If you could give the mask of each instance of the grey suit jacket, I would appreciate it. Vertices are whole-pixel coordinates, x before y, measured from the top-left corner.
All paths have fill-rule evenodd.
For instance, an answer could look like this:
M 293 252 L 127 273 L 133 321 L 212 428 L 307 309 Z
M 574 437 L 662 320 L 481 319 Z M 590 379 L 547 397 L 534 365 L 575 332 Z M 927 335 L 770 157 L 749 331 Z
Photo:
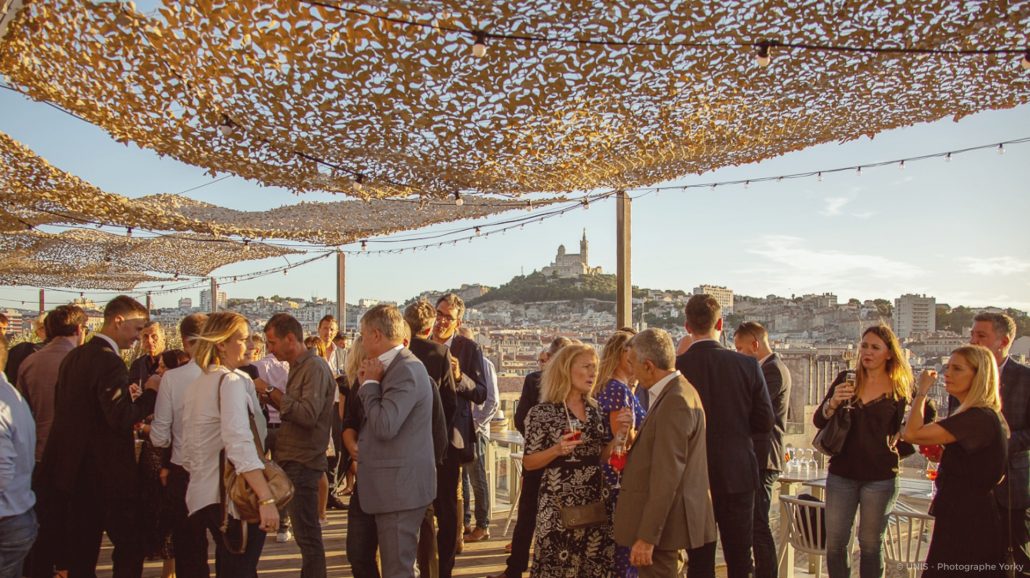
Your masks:
M 614 516 L 614 532 L 616 543 L 630 547 L 639 538 L 661 550 L 692 549 L 716 540 L 716 530 L 707 467 L 705 414 L 698 393 L 688 381 L 681 376 L 672 380 L 652 403 L 646 419 L 629 453 L 621 481 L 621 488 Z
M 358 434 L 359 462 L 357 477 L 360 490 L 362 510 L 370 514 L 397 512 L 427 507 L 437 495 L 432 423 L 434 385 L 423 364 L 408 349 L 402 349 L 387 368 L 381 382 L 365 382 L 357 391 L 364 410 L 364 419 Z

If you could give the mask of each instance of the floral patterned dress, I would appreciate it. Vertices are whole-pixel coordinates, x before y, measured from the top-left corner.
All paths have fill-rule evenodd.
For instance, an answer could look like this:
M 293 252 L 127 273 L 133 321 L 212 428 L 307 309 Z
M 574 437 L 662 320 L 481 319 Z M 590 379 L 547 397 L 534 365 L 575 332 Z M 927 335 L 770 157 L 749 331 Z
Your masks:
M 615 546 L 610 522 L 603 525 L 569 530 L 564 528 L 560 513 L 561 507 L 583 505 L 600 500 L 609 505 L 609 489 L 603 478 L 599 460 L 602 449 L 611 438 L 610 426 L 602 419 L 601 410 L 586 404 L 587 421 L 582 427 L 582 442 L 571 455 L 580 461 L 570 463 L 566 457 L 555 459 L 543 471 L 539 495 L 535 541 L 535 552 L 530 578 L 609 578 L 613 576 Z M 526 455 L 542 451 L 558 443 L 567 426 L 566 412 L 563 404 L 541 403 L 529 412 L 526 423 Z
M 610 414 L 625 408 L 628 400 L 632 406 L 634 414 L 634 428 L 640 429 L 646 414 L 638 399 L 626 384 L 616 379 L 611 379 L 601 391 L 597 399 L 603 419 L 610 426 Z M 635 578 L 639 575 L 637 568 L 629 563 L 630 548 L 617 545 L 615 553 L 615 576 L 625 578 Z M 606 463 L 602 467 L 606 481 L 610 489 L 608 511 L 613 513 L 618 497 L 619 490 L 615 487 L 620 475 L 610 466 Z

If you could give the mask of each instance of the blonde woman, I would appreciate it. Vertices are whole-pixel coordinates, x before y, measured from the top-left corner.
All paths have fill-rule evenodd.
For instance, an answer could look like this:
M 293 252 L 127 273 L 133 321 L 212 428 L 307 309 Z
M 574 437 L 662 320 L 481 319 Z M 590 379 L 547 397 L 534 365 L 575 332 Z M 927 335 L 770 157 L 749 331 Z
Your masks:
M 923 371 L 919 378 L 918 389 L 904 432 L 906 441 L 923 445 L 940 444 L 945 446 L 936 483 L 938 491 L 931 507 L 935 522 L 923 577 L 955 574 L 954 568 L 979 568 L 977 575 L 1004 576 L 1003 564 L 1006 560 L 1004 527 L 992 492 L 1004 474 L 1007 457 L 1008 429 L 1000 412 L 999 376 L 995 358 L 991 351 L 981 346 L 969 345 L 954 350 L 943 375 L 947 392 L 961 403 L 951 417 L 926 425 L 922 400 L 937 379 L 936 371 Z
M 535 551 L 531 574 L 533 578 L 576 576 L 609 576 L 612 571 L 615 547 L 609 515 L 604 522 L 584 528 L 568 529 L 563 526 L 561 508 L 601 502 L 608 506 L 608 488 L 599 465 L 608 458 L 614 444 L 609 427 L 591 393 L 598 372 L 598 359 L 592 347 L 580 343 L 563 347 L 548 363 L 542 377 L 541 402 L 531 409 L 527 417 L 524 465 L 527 470 L 544 470 L 540 487 L 535 535 Z M 627 433 L 633 418 L 629 411 L 621 411 L 617 424 L 619 433 Z
M 894 332 L 884 324 L 865 329 L 859 348 L 859 363 L 853 388 L 846 380 L 844 371 L 837 378 L 813 417 L 814 425 L 822 430 L 837 411 L 851 411 L 851 425 L 841 452 L 829 460 L 826 494 L 826 531 L 827 567 L 830 578 L 848 578 L 851 573 L 850 538 L 857 510 L 861 509 L 858 533 L 861 578 L 878 578 L 884 575 L 883 542 L 889 514 L 893 508 L 898 492 L 899 455 L 896 443 L 912 383 L 911 370 Z
M 260 439 L 264 439 L 265 424 L 252 380 L 237 369 L 247 363 L 253 342 L 249 338 L 248 321 L 237 313 L 219 312 L 209 316 L 197 339 L 194 360 L 202 369 L 202 375 L 187 387 L 184 406 L 184 465 L 190 475 L 186 498 L 192 526 L 199 536 L 210 530 L 216 542 L 216 568 L 218 576 L 234 578 L 252 578 L 255 574 L 267 532 L 278 528 L 279 518 L 274 499 L 263 475 L 262 448 L 257 447 L 249 422 L 254 419 Z M 247 525 L 247 547 L 243 554 L 233 554 L 226 549 L 218 532 L 222 521 L 219 490 L 219 455 L 224 450 L 225 456 L 255 492 L 260 501 L 260 523 Z
M 362 361 L 365 357 L 362 338 L 358 336 L 353 341 L 347 352 L 344 369 L 344 375 L 337 379 L 346 380 L 346 388 L 341 388 L 342 402 L 344 407 L 343 424 L 343 442 L 345 450 L 348 454 L 349 460 L 346 476 L 344 495 L 352 495 L 355 487 L 355 478 L 357 466 L 357 432 L 360 428 L 361 414 L 360 402 L 355 394 L 359 385 L 358 380 L 358 373 Z
M 635 333 L 631 330 L 618 330 L 605 343 L 600 363 L 599 376 L 594 386 L 592 394 L 597 401 L 603 417 L 610 425 L 613 432 L 617 427 L 616 423 L 620 410 L 629 407 L 634 415 L 634 428 L 639 428 L 645 418 L 645 412 L 630 386 L 634 379 L 627 346 Z M 633 578 L 638 575 L 637 568 L 629 563 L 630 548 L 616 545 L 614 575 L 618 577 Z M 604 463 L 602 467 L 606 481 L 610 489 L 609 508 L 612 512 L 618 498 L 618 484 L 621 473 L 616 471 L 610 464 Z M 631 442 L 627 440 L 626 449 Z

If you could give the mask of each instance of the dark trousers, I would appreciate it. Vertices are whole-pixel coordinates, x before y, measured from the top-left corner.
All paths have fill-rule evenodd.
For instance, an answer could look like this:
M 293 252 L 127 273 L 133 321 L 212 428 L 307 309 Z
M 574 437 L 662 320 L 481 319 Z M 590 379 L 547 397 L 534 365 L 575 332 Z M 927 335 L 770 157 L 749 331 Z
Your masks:
M 434 506 L 430 504 L 425 513 L 420 529 L 417 550 L 417 564 L 420 578 L 439 578 L 439 554 L 437 548 L 434 518 L 436 514 Z
M 1013 552 L 1013 556 L 1017 574 L 1030 575 L 1030 536 L 1030 509 L 1016 509 L 1010 510 L 1003 508 L 999 508 L 999 512 L 1002 518 L 1002 524 L 1009 528 L 1008 536 Z
M 712 495 L 715 520 L 717 524 L 727 567 L 727 578 L 749 578 L 753 572 L 752 557 L 753 523 L 755 499 L 755 492 L 747 492 Z
M 189 519 L 194 532 L 202 534 L 210 531 L 216 545 L 216 566 L 215 573 L 218 578 L 255 578 L 266 535 L 260 528 L 259 524 L 253 523 L 247 523 L 247 544 L 245 550 L 242 554 L 233 554 L 226 549 L 220 536 L 222 519 L 221 506 L 216 503 L 203 508 L 193 514 Z M 185 578 L 192 578 L 192 576 L 181 574 L 176 567 L 176 575 Z
M 208 545 L 205 528 L 191 524 L 185 499 L 189 481 L 189 474 L 184 468 L 175 464 L 170 464 L 166 491 L 172 513 L 172 538 L 175 560 L 176 575 L 182 578 L 205 578 L 209 577 L 208 556 Z
M 715 578 L 716 542 L 712 542 L 695 549 L 687 549 L 687 578 Z
M 84 466 L 74 485 L 75 490 L 63 498 L 68 504 L 68 541 L 57 546 L 66 548 L 69 578 L 95 577 L 102 537 L 105 531 L 114 546 L 112 557 L 114 578 L 139 578 L 142 574 L 144 555 L 142 513 L 138 499 L 138 490 L 127 483 L 116 490 L 103 482 L 110 473 L 98 471 L 92 464 Z
M 356 486 L 351 497 L 348 512 L 348 529 L 346 537 L 346 552 L 354 578 L 380 578 L 380 573 L 376 561 L 376 552 L 378 548 L 378 541 L 377 528 L 374 515 L 366 513 L 361 508 L 358 488 Z
M 755 578 L 777 578 L 778 572 L 775 542 L 770 527 L 769 516 L 773 487 L 781 472 L 762 469 L 760 473 L 761 487 L 755 492 L 753 522 L 753 539 Z
M 335 489 L 340 480 L 339 477 L 345 475 L 346 470 L 344 468 L 350 463 L 345 460 L 346 450 L 342 441 L 343 422 L 339 412 L 339 402 L 334 402 L 332 411 L 331 436 L 331 442 L 334 449 L 334 455 L 327 458 L 327 474 L 331 494 Z
M 281 466 L 294 486 L 294 497 L 287 506 L 295 539 L 300 550 L 302 558 L 301 578 L 325 578 L 327 573 L 325 553 L 322 537 L 322 531 L 318 514 L 318 486 L 324 471 L 309 468 L 299 462 L 283 461 Z
M 437 543 L 439 558 L 439 578 L 451 578 L 456 554 L 456 547 L 458 528 L 458 509 L 457 498 L 461 464 L 455 449 L 449 447 L 442 465 L 437 470 L 438 494 L 433 506 L 437 519 Z
M 517 519 L 513 532 L 511 553 L 507 559 L 505 572 L 508 578 L 520 577 L 529 567 L 529 555 L 536 524 L 538 498 L 543 469 L 535 471 L 524 471 L 522 481 L 522 489 L 519 497 Z

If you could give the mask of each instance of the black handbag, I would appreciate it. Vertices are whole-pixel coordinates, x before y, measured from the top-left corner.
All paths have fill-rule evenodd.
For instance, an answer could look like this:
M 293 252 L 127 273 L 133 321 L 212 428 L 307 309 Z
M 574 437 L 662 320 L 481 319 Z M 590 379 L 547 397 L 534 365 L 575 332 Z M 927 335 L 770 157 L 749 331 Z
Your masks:
M 851 409 L 842 405 L 835 412 L 824 427 L 817 432 L 813 440 L 813 447 L 825 455 L 831 457 L 838 455 L 842 450 L 852 423 Z M 821 407 L 816 411 L 823 411 Z

